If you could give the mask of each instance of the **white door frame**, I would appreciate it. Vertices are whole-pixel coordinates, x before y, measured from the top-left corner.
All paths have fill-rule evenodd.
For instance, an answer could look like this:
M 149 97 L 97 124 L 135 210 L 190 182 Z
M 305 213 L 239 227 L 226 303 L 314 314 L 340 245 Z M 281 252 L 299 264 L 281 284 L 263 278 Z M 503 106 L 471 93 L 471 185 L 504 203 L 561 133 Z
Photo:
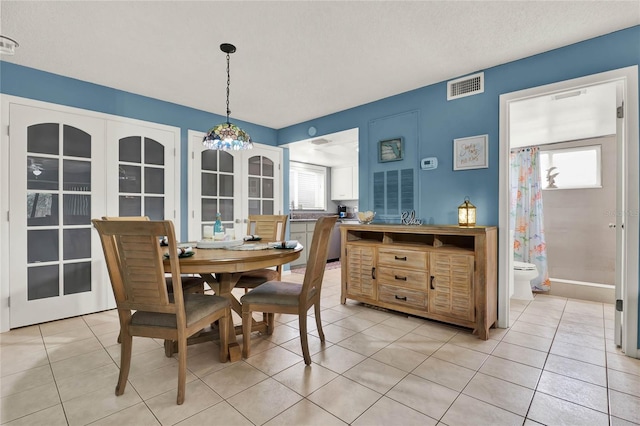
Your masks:
M 638 65 L 620 69 L 500 95 L 499 204 L 499 259 L 506 260 L 499 264 L 498 326 L 504 328 L 509 327 L 509 272 L 512 267 L 508 250 L 510 249 L 509 222 L 509 103 L 525 99 L 609 82 L 621 82 L 624 87 L 624 143 L 626 148 L 625 157 L 626 168 L 624 191 L 626 213 L 624 226 L 626 234 L 623 262 L 626 266 L 624 293 L 623 330 L 623 343 L 622 350 L 630 357 L 638 358 L 640 351 L 638 351 L 638 270 L 639 248 L 639 180 L 638 163 L 639 159 L 638 110 Z

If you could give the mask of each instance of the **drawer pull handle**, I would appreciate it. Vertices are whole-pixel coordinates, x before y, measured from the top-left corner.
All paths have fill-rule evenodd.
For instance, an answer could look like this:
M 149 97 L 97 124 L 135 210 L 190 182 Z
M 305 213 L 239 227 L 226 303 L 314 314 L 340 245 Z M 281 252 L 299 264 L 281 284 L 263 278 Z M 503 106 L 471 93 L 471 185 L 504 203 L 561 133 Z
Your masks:
M 407 297 L 406 296 L 402 297 L 401 297 L 397 295 L 395 295 L 395 299 L 405 301 L 407 301 Z
M 395 278 L 396 280 L 407 281 L 407 277 L 404 277 L 396 275 L 395 274 Z
M 430 288 L 433 290 L 435 290 L 435 286 L 434 283 L 435 277 L 433 276 L 431 276 L 430 283 Z
M 372 279 L 376 279 L 375 273 L 375 269 L 377 268 L 373 267 L 372 268 L 371 275 Z
M 407 259 L 407 258 L 405 255 L 404 257 L 394 256 L 395 258 L 395 260 L 406 261 Z

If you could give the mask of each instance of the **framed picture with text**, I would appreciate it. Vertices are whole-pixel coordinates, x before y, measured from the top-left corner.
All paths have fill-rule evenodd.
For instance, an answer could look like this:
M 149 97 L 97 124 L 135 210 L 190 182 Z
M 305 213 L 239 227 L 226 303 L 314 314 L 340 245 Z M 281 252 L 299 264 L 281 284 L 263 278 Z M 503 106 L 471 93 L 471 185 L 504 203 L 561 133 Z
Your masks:
M 483 168 L 488 168 L 488 162 L 489 158 L 488 153 L 488 135 L 477 136 L 455 139 L 454 138 L 453 167 L 454 170 L 463 170 Z
M 379 142 L 379 162 L 384 162 L 397 161 L 402 160 L 404 155 L 403 142 L 403 138 L 395 138 L 393 139 L 383 140 Z

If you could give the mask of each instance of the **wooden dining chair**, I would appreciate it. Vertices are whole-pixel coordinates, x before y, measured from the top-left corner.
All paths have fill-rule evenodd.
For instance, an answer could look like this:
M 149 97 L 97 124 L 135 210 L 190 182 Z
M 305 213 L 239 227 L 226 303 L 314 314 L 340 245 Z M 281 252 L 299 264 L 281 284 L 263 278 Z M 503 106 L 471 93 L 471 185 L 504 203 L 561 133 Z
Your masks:
M 284 241 L 287 222 L 287 215 L 249 215 L 247 231 L 247 235 L 257 235 L 261 237 L 261 242 L 265 242 Z M 282 266 L 279 266 L 274 269 L 267 268 L 250 271 L 242 273 L 238 281 L 235 286 L 237 288 L 244 288 L 245 292 L 266 282 L 281 279 Z
M 173 224 L 171 221 L 119 220 L 115 221 L 94 219 L 92 221 L 100 236 L 109 275 L 116 301 L 122 336 L 120 372 L 115 394 L 123 395 L 130 370 L 133 336 L 138 336 L 177 341 L 178 351 L 178 385 L 177 404 L 183 404 L 185 396 L 187 352 L 187 339 L 215 321 L 219 321 L 221 330 L 226 330 L 231 320 L 230 306 L 228 300 L 220 296 L 203 294 L 184 294 Z M 165 280 L 164 254 L 167 250 L 168 254 L 174 291 L 169 294 Z M 220 362 L 226 362 L 228 355 L 228 333 L 220 333 Z M 157 242 L 166 235 L 169 247 L 161 247 Z
M 331 233 L 338 216 L 324 216 L 317 221 L 310 246 L 309 258 L 302 284 L 279 281 L 270 281 L 263 284 L 250 291 L 240 299 L 242 307 L 243 347 L 243 357 L 248 358 L 250 354 L 250 337 L 252 321 L 252 312 L 256 311 L 267 313 L 267 333 L 272 334 L 274 325 L 274 313 L 280 313 L 298 315 L 299 321 L 300 338 L 305 364 L 309 365 L 311 361 L 308 347 L 307 330 L 307 311 L 313 305 L 319 337 L 323 343 L 325 339 L 322 328 L 320 310 L 320 295 Z
M 182 288 L 184 293 L 204 293 L 204 288 L 205 280 L 198 276 L 182 276 Z M 117 221 L 126 220 L 141 220 L 148 221 L 150 220 L 148 216 L 102 216 L 103 220 Z M 166 276 L 166 280 L 168 291 L 173 292 L 172 278 L 170 276 Z M 119 338 L 117 342 L 121 342 Z

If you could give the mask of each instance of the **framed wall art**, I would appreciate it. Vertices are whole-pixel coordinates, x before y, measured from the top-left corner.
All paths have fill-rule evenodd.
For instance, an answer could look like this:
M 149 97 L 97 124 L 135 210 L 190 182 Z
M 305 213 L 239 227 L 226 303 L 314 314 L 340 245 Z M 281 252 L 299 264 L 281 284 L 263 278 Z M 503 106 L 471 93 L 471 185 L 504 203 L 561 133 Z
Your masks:
M 395 138 L 393 139 L 383 140 L 379 142 L 379 162 L 383 162 L 398 161 L 403 159 L 404 154 L 403 139 L 401 138 Z
M 453 149 L 454 149 L 453 156 L 454 157 L 453 166 L 453 170 L 463 170 L 483 168 L 488 168 L 488 162 L 489 158 L 488 151 L 488 135 L 477 136 L 455 139 L 454 138 Z

